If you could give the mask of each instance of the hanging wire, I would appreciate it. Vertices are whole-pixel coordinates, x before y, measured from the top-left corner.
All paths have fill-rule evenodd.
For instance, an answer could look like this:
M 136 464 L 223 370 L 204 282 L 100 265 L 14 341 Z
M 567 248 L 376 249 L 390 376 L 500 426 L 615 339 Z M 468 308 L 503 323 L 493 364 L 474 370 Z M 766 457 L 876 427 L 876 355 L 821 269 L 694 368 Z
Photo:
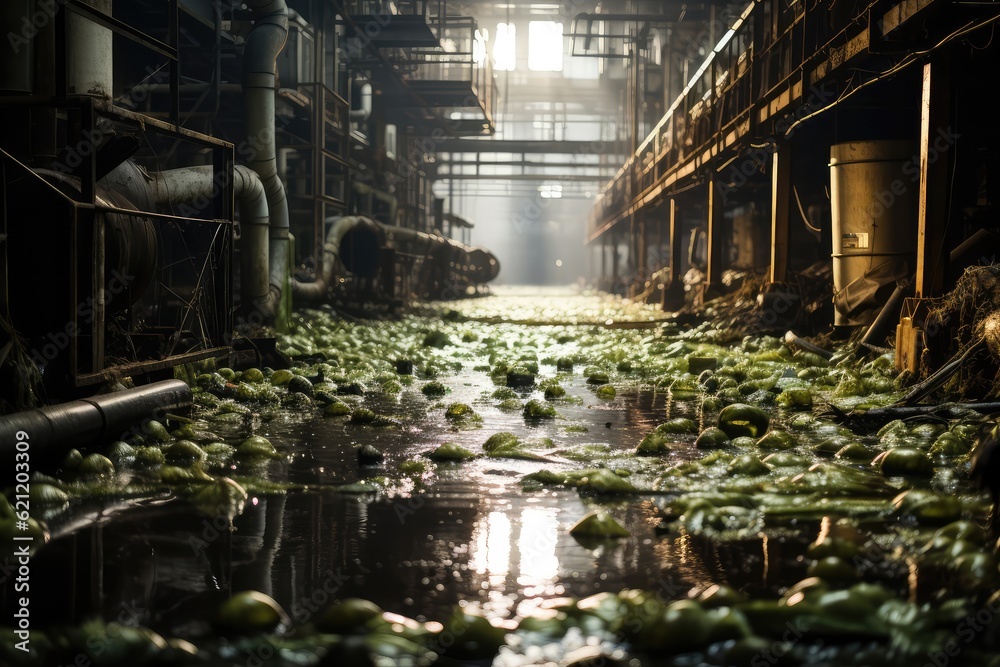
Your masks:
M 996 15 L 978 23 L 971 22 L 953 32 L 934 45 L 924 50 L 911 52 L 901 62 L 885 71 L 881 74 L 863 83 L 852 89 L 847 90 L 833 102 L 817 110 L 798 119 L 787 128 L 784 134 L 785 138 L 800 124 L 830 109 L 869 86 L 900 71 L 919 59 L 922 55 L 927 55 L 953 40 L 1000 20 L 1000 15 Z
M 806 227 L 810 230 L 817 233 L 822 233 L 822 230 L 810 224 L 805 212 L 800 198 L 795 185 L 793 183 L 792 188 L 800 215 Z

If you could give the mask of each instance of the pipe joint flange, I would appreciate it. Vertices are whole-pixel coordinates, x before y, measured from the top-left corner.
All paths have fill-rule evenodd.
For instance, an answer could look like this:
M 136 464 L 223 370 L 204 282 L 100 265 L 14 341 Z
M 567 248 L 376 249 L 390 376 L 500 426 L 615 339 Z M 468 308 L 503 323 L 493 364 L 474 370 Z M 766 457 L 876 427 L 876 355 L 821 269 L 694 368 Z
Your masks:
M 272 89 L 276 89 L 276 78 L 273 72 L 269 73 L 265 72 L 244 72 L 242 79 L 244 88 L 251 88 Z

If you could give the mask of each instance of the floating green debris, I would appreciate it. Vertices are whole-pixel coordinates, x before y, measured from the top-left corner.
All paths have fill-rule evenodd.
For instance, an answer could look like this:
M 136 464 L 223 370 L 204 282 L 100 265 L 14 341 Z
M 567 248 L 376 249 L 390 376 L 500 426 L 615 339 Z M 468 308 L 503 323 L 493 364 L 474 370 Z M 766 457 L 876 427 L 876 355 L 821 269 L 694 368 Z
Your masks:
M 949 523 L 961 518 L 962 510 L 961 503 L 954 496 L 921 489 L 910 489 L 899 494 L 891 500 L 893 507 L 901 514 L 914 516 L 919 522 L 939 525 Z
M 314 389 L 313 384 L 306 378 L 295 374 L 287 383 L 287 390 L 291 393 L 300 393 L 306 396 L 312 396 Z
M 762 436 L 756 443 L 759 448 L 763 451 L 785 451 L 793 448 L 798 444 L 793 436 L 785 431 L 779 430 L 773 430 Z
M 171 485 L 196 484 L 203 484 L 215 481 L 213 477 L 204 472 L 200 467 L 196 466 L 188 467 L 162 466 L 159 471 L 160 479 L 165 483 Z
M 273 598 L 258 591 L 243 591 L 235 594 L 219 606 L 214 619 L 214 626 L 223 633 L 241 635 L 252 635 L 273 632 L 283 625 L 290 625 L 290 620 L 285 612 Z
M 248 496 L 247 491 L 235 481 L 229 478 L 221 478 L 199 486 L 197 490 L 189 496 L 189 500 L 201 514 L 212 517 L 220 517 L 230 522 L 237 516 L 241 514 Z
M 78 469 L 83 460 L 83 455 L 79 450 L 74 448 L 68 451 L 63 460 L 61 467 L 65 470 L 74 470 Z
M 237 449 L 237 454 L 244 457 L 259 458 L 277 458 L 280 456 L 270 441 L 266 437 L 254 435 L 249 437 L 242 442 Z
M 215 442 L 207 445 L 203 448 L 206 455 L 211 459 L 222 461 L 224 461 L 232 457 L 236 452 L 236 448 L 223 442 Z
M 365 408 L 358 407 L 351 414 L 350 423 L 355 424 L 373 424 L 376 418 L 376 414 L 372 410 Z
M 718 425 L 731 439 L 739 436 L 760 437 L 767 431 L 770 420 L 765 410 L 754 406 L 741 403 L 735 403 L 722 409 L 718 418 Z
M 569 533 L 575 537 L 618 538 L 627 537 L 631 534 L 610 515 L 600 512 L 591 512 L 580 519 L 570 528 Z
M 361 633 L 367 631 L 369 622 L 382 617 L 383 610 L 372 602 L 359 598 L 347 598 L 328 607 L 315 622 L 317 630 L 328 633 L 343 634 Z
M 426 396 L 431 397 L 444 396 L 448 391 L 447 387 L 439 381 L 434 380 L 427 383 L 421 388 L 421 392 Z
M 453 639 L 450 643 L 439 642 L 442 654 L 456 660 L 484 660 L 493 657 L 504 643 L 507 633 L 506 629 L 494 625 L 485 617 L 467 612 L 459 606 L 444 623 L 441 636 Z
M 657 426 L 655 432 L 663 434 L 693 434 L 697 433 L 697 425 L 693 420 L 686 418 L 676 418 L 668 421 Z
M 871 461 L 876 454 L 871 448 L 861 443 L 856 442 L 852 442 L 845 445 L 834 453 L 834 458 L 850 461 Z
M 398 467 L 399 472 L 404 475 L 421 475 L 427 471 L 427 466 L 425 462 L 416 460 L 408 460 L 400 463 Z
M 813 398 L 812 393 L 809 389 L 799 388 L 789 388 L 781 392 L 775 400 L 778 405 L 787 409 L 800 410 L 811 410 L 813 406 Z
M 357 458 L 360 465 L 374 465 L 382 462 L 385 458 L 382 452 L 370 444 L 367 443 L 360 446 L 356 449 Z
M 438 330 L 434 330 L 427 333 L 423 339 L 422 344 L 426 347 L 443 348 L 451 344 L 451 340 L 447 333 Z
M 471 459 L 477 456 L 471 451 L 454 443 L 444 443 L 426 455 L 432 460 L 440 462 L 445 461 L 459 461 Z
M 592 368 L 588 367 L 585 371 L 585 375 L 588 383 L 598 385 L 607 384 L 610 380 L 608 373 L 602 369 L 598 368 Z
M 935 456 L 954 457 L 961 456 L 969 453 L 971 447 L 968 441 L 952 432 L 944 432 L 937 437 L 930 448 L 930 453 Z
M 519 438 L 513 432 L 498 432 L 489 437 L 483 446 L 484 451 L 488 453 L 493 453 L 508 447 L 519 444 Z
M 135 448 L 135 453 L 134 462 L 136 466 L 147 468 L 152 468 L 164 463 L 166 459 L 162 449 L 155 446 L 140 446 Z
M 206 452 L 195 443 L 188 440 L 181 440 L 171 444 L 164 449 L 164 455 L 167 463 L 176 466 L 188 466 L 206 461 L 207 456 Z
M 912 447 L 898 447 L 879 454 L 871 463 L 876 467 L 887 476 L 931 476 L 934 472 L 934 464 L 928 455 L 920 449 Z
M 724 447 L 731 443 L 728 434 L 718 427 L 709 427 L 701 432 L 695 442 L 695 446 L 700 449 L 710 449 Z
M 295 375 L 292 371 L 285 369 L 279 369 L 274 372 L 269 379 L 270 383 L 274 386 L 279 386 L 286 385 Z
M 166 442 L 172 439 L 172 437 L 166 428 L 161 422 L 151 419 L 147 419 L 141 424 L 140 431 L 146 436 L 160 442 Z
M 524 405 L 523 412 L 524 417 L 529 420 L 552 419 L 556 417 L 556 409 L 551 405 L 535 399 L 531 399 Z
M 739 476 L 750 477 L 768 474 L 772 470 L 769 466 L 763 462 L 756 456 L 752 454 L 743 454 L 732 460 L 727 468 L 727 474 L 731 476 Z
M 70 497 L 64 490 L 52 484 L 37 481 L 33 481 L 29 490 L 29 500 L 31 506 L 42 507 L 57 507 L 66 505 L 69 501 Z
M 654 431 L 646 435 L 640 443 L 636 450 L 636 454 L 643 456 L 656 456 L 668 453 L 671 448 L 671 441 L 663 434 Z
M 545 387 L 544 392 L 544 398 L 547 400 L 554 400 L 565 396 L 567 391 L 561 386 L 557 384 L 555 385 L 550 385 Z
M 478 416 L 472 408 L 466 404 L 460 403 L 453 403 L 446 408 L 445 413 L 445 417 L 450 420 L 457 421 L 475 420 Z
M 338 399 L 325 406 L 323 413 L 327 416 L 344 416 L 352 414 L 352 409 L 350 405 Z
M 81 473 L 91 475 L 107 476 L 115 474 L 115 467 L 113 463 L 109 458 L 97 453 L 91 453 L 82 459 L 78 468 Z

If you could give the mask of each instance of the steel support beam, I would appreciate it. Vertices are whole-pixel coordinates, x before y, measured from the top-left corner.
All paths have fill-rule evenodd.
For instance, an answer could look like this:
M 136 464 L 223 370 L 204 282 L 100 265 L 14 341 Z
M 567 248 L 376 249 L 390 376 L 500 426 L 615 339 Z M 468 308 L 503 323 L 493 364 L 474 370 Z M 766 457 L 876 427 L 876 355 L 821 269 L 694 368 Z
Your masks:
M 600 154 L 614 154 L 615 144 L 611 142 L 595 141 L 527 140 L 470 139 L 462 138 L 452 138 L 438 141 L 433 150 L 439 153 L 445 152 L 450 153 L 550 153 L 589 155 Z M 624 155 L 620 154 L 617 156 L 624 160 Z
M 675 197 L 668 200 L 669 220 L 669 242 L 670 264 L 669 276 L 671 285 L 680 281 L 680 270 L 683 256 L 682 249 L 680 221 L 678 214 L 676 201 Z

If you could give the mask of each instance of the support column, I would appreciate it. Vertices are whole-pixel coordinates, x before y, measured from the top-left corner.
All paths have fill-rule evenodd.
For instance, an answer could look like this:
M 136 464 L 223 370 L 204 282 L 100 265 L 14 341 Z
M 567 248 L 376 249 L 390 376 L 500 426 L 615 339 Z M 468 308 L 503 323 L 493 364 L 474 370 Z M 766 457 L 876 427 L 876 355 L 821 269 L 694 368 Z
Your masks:
M 637 273 L 636 278 L 637 286 L 633 289 L 638 289 L 641 293 L 645 288 L 645 283 L 649 276 L 648 268 L 646 230 L 646 219 L 644 215 L 640 215 L 636 223 L 637 233 L 636 245 L 637 251 L 635 264 Z
M 941 295 L 944 285 L 944 276 L 947 269 L 947 255 L 945 251 L 945 234 L 949 213 L 949 160 L 946 154 L 952 147 L 946 143 L 943 147 L 941 136 L 950 141 L 951 118 L 950 113 L 951 90 L 946 62 L 935 61 L 924 65 L 921 101 L 920 166 L 916 277 L 915 296 L 926 298 Z
M 716 186 L 716 177 L 714 173 L 708 180 L 707 213 L 707 250 L 706 254 L 707 268 L 707 286 L 720 285 L 723 267 L 723 241 L 722 237 L 723 215 L 723 204 L 722 197 Z
M 676 199 L 670 198 L 668 202 L 669 228 L 669 281 L 665 287 L 660 305 L 664 311 L 675 311 L 684 305 L 685 301 L 684 287 L 681 281 L 681 269 L 683 253 L 683 248 L 681 236 L 681 224 Z
M 607 268 L 607 244 L 606 239 L 602 237 L 599 244 L 600 256 L 600 273 L 598 283 L 598 289 L 604 290 L 606 284 Z
M 680 282 L 680 272 L 682 260 L 682 249 L 680 221 L 678 215 L 676 199 L 672 198 L 669 201 L 669 243 L 670 265 L 669 275 L 671 284 Z
M 618 241 L 611 232 L 611 250 L 612 254 L 611 261 L 612 266 L 611 287 L 611 291 L 614 295 L 617 291 L 619 276 L 619 254 Z
M 787 276 L 789 249 L 789 224 L 791 185 L 790 150 L 789 144 L 782 142 L 772 157 L 771 235 L 770 270 L 770 282 L 784 282 Z

